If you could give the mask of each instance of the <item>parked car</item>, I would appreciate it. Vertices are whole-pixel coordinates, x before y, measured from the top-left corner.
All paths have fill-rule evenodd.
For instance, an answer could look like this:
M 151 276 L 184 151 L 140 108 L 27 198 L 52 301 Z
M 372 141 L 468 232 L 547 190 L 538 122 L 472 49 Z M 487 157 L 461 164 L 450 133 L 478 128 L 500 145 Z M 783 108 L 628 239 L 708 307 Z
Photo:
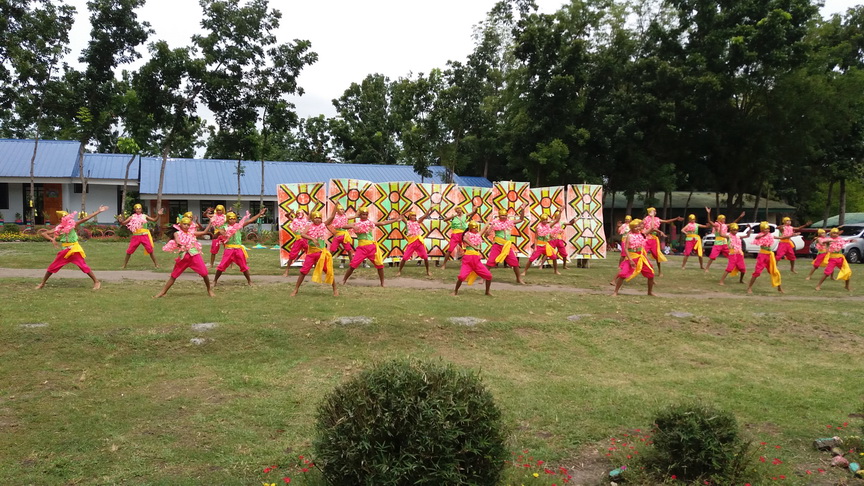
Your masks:
M 841 236 L 848 241 L 842 251 L 849 263 L 861 263 L 864 252 L 864 226 L 858 225 L 851 225 L 840 228 Z M 817 251 L 815 245 L 811 245 L 810 251 L 812 255 L 816 255 Z
M 739 227 L 738 235 L 742 235 L 750 228 L 750 232 L 746 237 L 742 236 L 742 249 L 745 254 L 750 253 L 758 253 L 760 249 L 754 242 L 755 239 L 759 232 L 760 222 L 753 222 L 749 223 L 738 223 Z M 796 253 L 807 253 L 807 244 L 802 236 L 798 235 L 791 238 Z M 713 232 L 703 236 L 703 251 L 709 254 L 714 244 L 714 236 Z M 770 223 L 770 230 L 775 237 L 775 241 L 771 251 L 775 251 L 779 243 L 779 231 L 776 224 Z

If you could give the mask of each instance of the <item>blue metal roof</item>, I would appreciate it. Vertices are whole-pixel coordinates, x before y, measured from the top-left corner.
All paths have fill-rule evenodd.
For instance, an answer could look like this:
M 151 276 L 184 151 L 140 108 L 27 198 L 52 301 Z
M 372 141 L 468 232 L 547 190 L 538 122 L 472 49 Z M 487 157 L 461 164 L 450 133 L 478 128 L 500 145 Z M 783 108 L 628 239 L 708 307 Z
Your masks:
M 84 161 L 85 173 L 89 179 L 106 179 L 123 180 L 126 175 L 126 167 L 129 162 L 130 158 L 134 157 L 135 159 L 129 168 L 129 180 L 137 183 L 139 171 L 139 156 L 126 154 L 105 154 L 98 153 L 94 154 L 84 154 Z M 75 162 L 72 173 L 72 177 L 76 179 L 80 177 L 80 171 L 77 163 Z
M 79 143 L 74 141 L 39 140 L 34 169 L 34 176 L 38 178 L 70 178 L 73 168 L 76 164 L 78 155 Z M 29 177 L 31 159 L 33 155 L 34 145 L 34 140 L 22 140 L 0 139 L 0 177 Z
M 375 182 L 405 181 L 412 182 L 441 182 L 444 168 L 437 166 L 430 168 L 433 177 L 424 179 L 414 172 L 413 167 L 401 165 L 347 164 L 299 162 L 278 162 L 266 161 L 264 165 L 264 192 L 266 196 L 275 196 L 276 185 L 287 183 L 324 182 L 330 179 L 350 178 Z M 168 195 L 237 195 L 237 161 L 208 159 L 168 159 L 162 193 Z M 161 157 L 141 157 L 140 194 L 157 194 Z M 242 161 L 243 174 L 240 181 L 240 193 L 245 196 L 259 196 L 261 189 L 261 162 Z M 492 187 L 491 182 L 484 178 L 462 178 L 454 175 L 454 184 Z M 473 184 L 465 184 L 464 179 L 469 179 Z

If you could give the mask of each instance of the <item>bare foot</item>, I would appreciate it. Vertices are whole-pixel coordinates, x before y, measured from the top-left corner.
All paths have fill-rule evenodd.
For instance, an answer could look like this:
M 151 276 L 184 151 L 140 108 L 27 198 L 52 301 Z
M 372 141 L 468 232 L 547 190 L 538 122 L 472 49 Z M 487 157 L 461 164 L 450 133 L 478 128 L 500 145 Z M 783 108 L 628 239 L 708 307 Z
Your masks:
M 161 267 L 158 265 L 154 265 L 154 268 L 158 268 L 157 269 Z
M 125 270 L 127 267 L 126 265 L 125 265 L 120 268 Z
M 44 288 L 45 283 L 41 283 L 34 288 L 37 290 Z
M 649 292 L 647 295 L 649 296 L 656 297 L 658 296 L 652 292 Z
M 209 292 L 208 293 L 209 297 L 215 297 L 215 294 L 212 289 L 207 291 Z
M 93 287 L 92 290 L 97 290 L 101 289 L 101 283 L 102 282 L 99 281 L 95 282 Z
M 725 283 L 721 281 L 721 282 L 718 283 L 718 285 L 723 286 L 725 286 Z
M 454 296 L 458 296 L 458 293 L 454 291 L 451 295 Z
M 752 290 L 753 289 L 748 288 L 746 292 L 747 294 L 751 294 L 753 293 Z
M 562 274 L 558 271 L 556 271 L 555 270 L 554 275 L 560 275 Z
M 292 297 L 296 296 L 297 294 L 297 290 L 295 290 L 289 295 Z
M 163 297 L 166 294 L 162 293 L 160 293 L 158 294 L 153 296 L 154 299 Z
M 386 284 L 382 283 L 381 282 L 380 287 L 384 288 L 386 286 L 384 285 Z
M 791 270 L 790 271 L 791 273 L 796 274 L 797 274 L 797 271 Z
M 401 271 L 400 271 L 394 276 L 397 277 L 401 277 Z
M 517 283 L 521 285 L 526 285 L 526 282 L 523 280 L 519 279 L 518 281 L 517 279 Z
M 821 286 L 819 286 L 815 287 L 816 292 L 817 291 L 820 291 L 821 290 Z
M 338 290 L 334 290 L 333 295 L 334 297 L 338 297 L 339 295 L 339 294 Z
M 610 284 L 608 285 L 610 285 L 614 286 L 615 284 L 615 282 L 613 281 L 608 283 Z
M 432 277 L 431 273 L 428 273 L 427 271 L 426 276 L 428 277 Z
M 488 296 L 492 296 L 491 292 L 486 292 L 485 295 Z
M 618 292 L 616 291 L 611 294 L 611 295 L 616 297 L 618 296 Z
M 520 275 L 523 277 L 527 275 L 527 272 L 522 272 Z
M 784 290 L 780 287 L 778 287 L 778 292 L 782 294 L 785 294 Z
M 252 287 L 256 286 L 251 282 L 249 282 L 247 283 L 248 287 Z
M 284 277 L 288 277 L 289 275 L 288 271 L 287 271 L 285 272 L 284 272 L 282 276 Z
M 663 277 L 663 274 L 661 273 L 657 275 L 658 279 L 660 277 Z
M 809 276 L 804 279 L 807 281 L 811 280 L 811 277 Z

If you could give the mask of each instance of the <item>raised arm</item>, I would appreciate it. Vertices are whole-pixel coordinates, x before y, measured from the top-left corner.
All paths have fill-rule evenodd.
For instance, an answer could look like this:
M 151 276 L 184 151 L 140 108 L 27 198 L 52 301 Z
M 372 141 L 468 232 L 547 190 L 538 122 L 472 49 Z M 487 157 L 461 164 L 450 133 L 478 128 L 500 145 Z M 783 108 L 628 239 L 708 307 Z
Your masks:
M 266 207 L 262 207 L 260 211 L 254 216 L 243 222 L 241 227 L 244 227 L 256 221 L 266 213 L 267 209 Z
M 520 209 L 519 211 L 520 217 L 519 219 L 514 222 L 516 223 L 521 223 L 525 221 L 525 215 L 526 205 L 523 204 Z
M 711 210 L 709 207 L 705 207 L 706 211 L 708 224 L 712 227 L 713 227 L 714 222 L 711 218 Z
M 91 219 L 108 209 L 108 207 L 103 205 L 104 206 L 100 206 L 98 210 L 84 218 L 77 221 L 75 223 L 76 228 L 81 224 Z
M 157 217 L 152 217 L 148 215 L 145 215 L 146 219 L 151 222 L 155 222 L 157 221 Z M 160 208 L 157 212 L 157 216 L 161 216 L 164 212 L 164 208 Z M 126 223 L 122 223 L 120 224 L 124 224 Z
M 399 217 L 382 221 L 375 222 L 375 226 L 383 226 L 392 224 L 400 221 L 403 220 L 403 216 L 401 214 Z
M 325 226 L 329 227 L 332 223 L 338 210 L 338 206 L 334 206 L 327 220 L 324 222 Z
M 745 216 L 746 212 L 742 211 L 739 215 L 733 222 L 733 223 L 737 223 L 739 221 Z
M 121 215 L 116 215 L 115 218 L 121 226 L 128 224 L 131 219 L 131 215 L 128 217 L 124 219 Z
M 793 229 L 796 231 L 799 231 L 805 228 L 806 228 L 812 224 L 812 221 L 808 221 L 802 225 Z
M 418 223 L 422 222 L 424 220 L 431 214 L 432 210 L 433 210 L 431 206 L 430 207 L 419 219 L 418 217 Z

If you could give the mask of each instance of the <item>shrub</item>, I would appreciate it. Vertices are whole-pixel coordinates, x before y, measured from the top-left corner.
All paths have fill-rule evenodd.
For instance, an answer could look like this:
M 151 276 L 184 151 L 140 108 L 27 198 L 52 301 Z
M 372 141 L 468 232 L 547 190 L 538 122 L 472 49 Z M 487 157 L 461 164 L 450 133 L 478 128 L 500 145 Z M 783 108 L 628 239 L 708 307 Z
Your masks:
M 9 233 L 16 234 L 21 233 L 21 230 L 18 224 L 8 224 L 8 223 L 3 225 L 3 233 Z
M 740 437 L 737 421 L 732 414 L 702 403 L 690 403 L 672 406 L 659 412 L 655 419 L 654 444 L 653 453 L 646 459 L 649 468 L 662 475 L 674 475 L 681 479 L 691 480 L 705 478 L 711 478 L 716 482 L 727 484 L 727 480 L 737 477 L 743 472 L 749 457 L 747 450 L 748 446 Z
M 431 485 L 496 484 L 500 476 L 505 456 L 504 433 L 500 411 L 475 372 L 454 369 L 451 365 L 410 360 L 396 360 L 381 364 L 364 372 L 338 387 L 325 398 L 317 412 L 316 462 L 331 484 L 378 485 L 426 484 Z
M 48 243 L 48 241 L 41 236 L 36 234 L 12 233 L 8 233 L 4 232 L 0 234 L 0 242 L 43 242 Z

